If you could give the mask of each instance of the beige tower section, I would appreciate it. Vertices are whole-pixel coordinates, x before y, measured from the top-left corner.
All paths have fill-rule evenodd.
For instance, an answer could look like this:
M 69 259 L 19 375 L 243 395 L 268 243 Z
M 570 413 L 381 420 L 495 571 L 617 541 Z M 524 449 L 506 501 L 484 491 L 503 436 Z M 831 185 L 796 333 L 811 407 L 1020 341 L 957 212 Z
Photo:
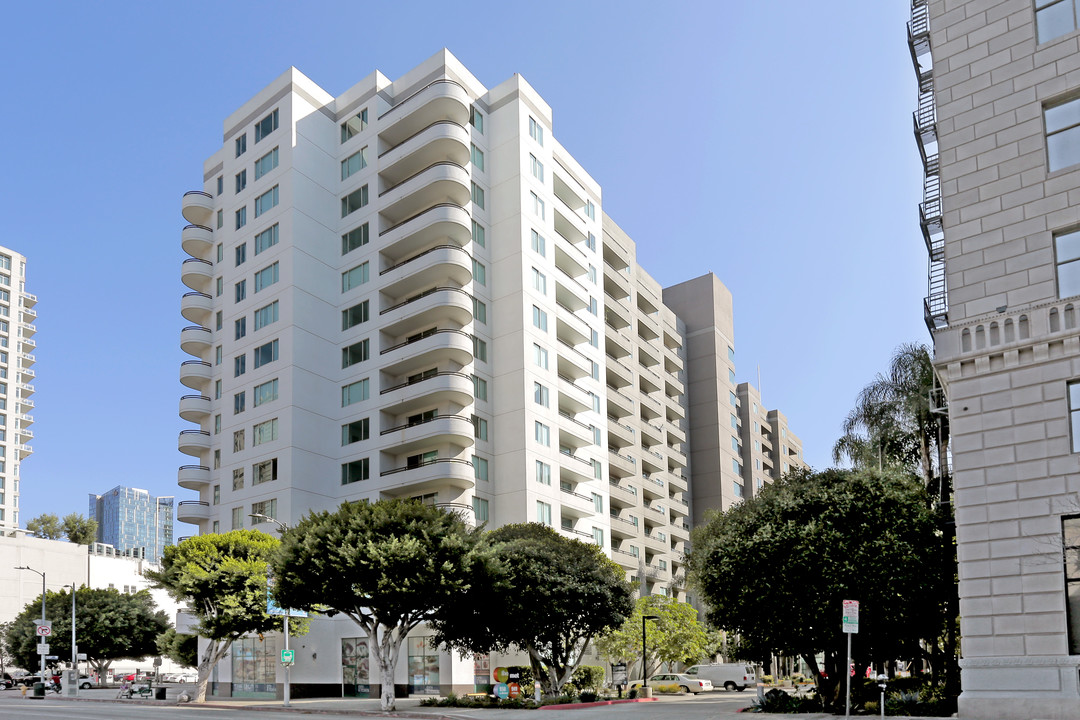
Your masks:
M 22 461 L 34 452 L 29 444 L 34 433 L 29 429 L 33 422 L 34 371 L 36 343 L 33 338 L 36 332 L 36 295 L 26 292 L 26 257 L 5 247 L 0 247 L 0 408 L 0 500 L 0 529 L 19 527 L 20 466 Z

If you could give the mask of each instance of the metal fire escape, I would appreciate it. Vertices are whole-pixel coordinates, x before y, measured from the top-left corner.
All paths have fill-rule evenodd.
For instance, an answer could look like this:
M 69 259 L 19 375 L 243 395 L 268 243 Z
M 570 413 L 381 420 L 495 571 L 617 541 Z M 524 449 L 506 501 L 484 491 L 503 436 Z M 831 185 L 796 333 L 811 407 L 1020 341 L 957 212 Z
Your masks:
M 924 301 L 924 318 L 931 336 L 936 330 L 946 327 L 948 310 L 945 261 L 945 241 L 943 228 L 940 171 L 930 36 L 928 0 L 912 0 L 911 19 L 908 25 L 908 42 L 918 83 L 918 106 L 913 115 L 914 134 L 923 163 L 924 171 L 923 199 L 919 207 L 920 225 L 928 251 L 928 293 Z

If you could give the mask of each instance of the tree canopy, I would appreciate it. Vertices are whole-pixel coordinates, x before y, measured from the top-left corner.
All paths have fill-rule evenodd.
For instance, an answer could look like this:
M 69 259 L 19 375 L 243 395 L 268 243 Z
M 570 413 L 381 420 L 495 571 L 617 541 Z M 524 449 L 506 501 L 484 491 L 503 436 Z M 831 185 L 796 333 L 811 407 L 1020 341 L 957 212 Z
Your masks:
M 853 655 L 860 664 L 921 655 L 919 639 L 938 637 L 943 629 L 943 606 L 952 574 L 951 558 L 943 551 L 923 485 L 910 475 L 897 472 L 830 470 L 815 472 L 800 468 L 694 530 L 688 563 L 691 581 L 708 607 L 708 619 L 718 627 L 740 634 L 747 647 L 803 657 L 817 674 L 816 653 L 824 650 L 829 676 L 841 678 L 845 639 L 839 628 L 842 600 L 860 600 L 860 633 L 854 636 Z
M 469 589 L 470 581 L 481 575 L 484 558 L 480 548 L 481 533 L 467 526 L 457 514 L 413 501 L 395 499 L 344 503 L 334 512 L 313 512 L 282 534 L 282 544 L 273 561 L 276 600 L 283 607 L 314 611 L 328 608 L 346 615 L 368 634 L 379 665 L 381 684 L 381 706 L 384 711 L 394 709 L 394 676 L 401 645 L 409 632 L 420 623 L 432 619 Z
M 134 593 L 122 593 L 115 589 L 81 587 L 75 593 L 76 615 L 76 643 L 98 673 L 103 675 L 113 661 L 121 659 L 139 659 L 156 654 L 155 638 L 170 626 L 165 613 L 157 608 L 149 592 L 145 590 Z M 36 669 L 40 663 L 36 649 L 39 639 L 35 633 L 36 621 L 41 615 L 41 596 L 31 601 L 11 623 L 5 641 L 14 662 L 25 669 Z M 49 639 L 50 653 L 66 660 L 71 657 L 71 591 L 46 592 L 46 613 L 52 624 L 52 634 Z
M 157 636 L 156 643 L 158 654 L 171 660 L 184 667 L 196 667 L 199 661 L 198 650 L 198 635 L 177 633 L 172 627 Z
M 277 539 L 267 534 L 253 530 L 235 530 L 227 533 L 193 536 L 174 546 L 166 546 L 160 571 L 147 571 L 146 576 L 158 587 L 164 588 L 177 601 L 184 603 L 197 620 L 197 633 L 210 641 L 199 660 L 196 702 L 205 702 L 207 681 L 214 666 L 228 652 L 234 641 L 248 634 L 275 631 L 280 625 L 280 619 L 267 614 L 268 560 L 279 543 Z
M 479 653 L 517 648 L 528 653 L 533 672 L 547 695 L 557 694 L 570 678 L 590 642 L 599 633 L 622 624 L 633 610 L 630 585 L 624 580 L 624 571 L 593 544 L 565 538 L 549 527 L 535 523 L 502 526 L 486 535 L 497 562 L 486 567 L 491 574 L 487 581 L 472 583 L 458 599 L 456 610 L 432 621 L 438 641 L 461 651 Z
M 57 540 L 63 538 L 63 530 L 58 515 L 47 513 L 38 516 L 27 521 L 26 526 L 27 530 L 42 538 Z
M 44 513 L 26 522 L 27 529 L 39 537 L 47 539 L 59 540 L 66 536 L 70 542 L 87 545 L 93 543 L 96 539 L 98 525 L 96 521 L 87 519 L 78 513 L 70 513 L 60 520 L 56 514 Z
M 642 676 L 648 677 L 655 672 L 660 663 L 682 662 L 690 666 L 708 655 L 708 651 L 715 645 L 716 639 L 706 626 L 699 621 L 697 611 L 688 604 L 667 596 L 649 595 L 636 600 L 632 614 L 618 628 L 612 628 L 597 638 L 597 647 L 601 655 L 612 662 L 625 661 L 632 663 L 642 656 L 642 620 L 645 615 L 658 616 L 658 619 L 645 621 L 645 633 L 649 655 Z

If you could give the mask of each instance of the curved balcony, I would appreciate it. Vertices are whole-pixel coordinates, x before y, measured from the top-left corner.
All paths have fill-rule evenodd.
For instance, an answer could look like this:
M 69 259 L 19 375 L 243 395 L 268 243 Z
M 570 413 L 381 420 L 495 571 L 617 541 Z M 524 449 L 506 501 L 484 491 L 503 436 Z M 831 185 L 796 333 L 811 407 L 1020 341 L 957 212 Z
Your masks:
M 201 395 L 186 395 L 181 397 L 179 407 L 179 414 L 182 419 L 194 423 L 200 423 L 211 415 L 211 398 Z
M 449 244 L 441 244 L 430 248 L 394 264 L 380 272 L 383 283 L 382 291 L 391 297 L 400 297 L 433 285 L 450 283 L 459 286 L 464 286 L 472 280 L 472 257 L 463 247 Z
M 211 514 L 211 509 L 209 503 L 205 501 L 194 501 L 187 500 L 178 502 L 177 509 L 177 521 L 194 524 L 198 524 L 209 519 Z
M 465 167 L 449 161 L 439 161 L 423 169 L 399 183 L 384 190 L 379 195 L 381 205 L 378 212 L 391 223 L 396 223 L 441 203 L 464 205 L 470 202 L 471 196 L 469 171 Z
M 181 214 L 188 222 L 194 224 L 205 224 L 209 223 L 213 213 L 214 201 L 212 195 L 203 191 L 189 191 L 183 194 Z
M 199 326 L 189 326 L 182 329 L 180 340 L 180 346 L 183 351 L 191 355 L 198 357 L 203 353 L 209 350 L 212 345 L 212 332 L 207 328 Z
M 440 160 L 449 160 L 463 166 L 470 162 L 470 134 L 466 127 L 451 120 L 439 120 L 423 128 L 379 156 L 380 176 L 388 185 L 395 185 L 424 168 Z
M 440 120 L 448 120 L 462 126 L 469 122 L 471 100 L 465 88 L 455 81 L 447 79 L 437 79 L 398 102 L 379 117 L 379 124 L 386 128 L 378 135 L 389 146 L 394 147 L 402 143 L 424 128 Z
M 189 490 L 200 491 L 211 483 L 211 471 L 209 467 L 200 465 L 185 465 L 178 468 L 178 478 L 177 482 L 179 486 Z
M 211 295 L 205 293 L 194 291 L 183 294 L 181 301 L 181 314 L 187 321 L 202 325 L 206 324 L 212 312 L 213 306 L 213 299 Z
M 382 325 L 381 330 L 391 335 L 400 336 L 433 324 L 464 326 L 472 321 L 473 297 L 462 288 L 448 287 L 439 287 L 430 289 L 419 295 L 405 300 L 380 311 Z
M 452 363 L 459 367 L 464 367 L 472 362 L 473 339 L 471 334 L 461 330 L 445 329 L 410 340 L 398 343 L 382 350 L 380 354 L 382 358 L 382 371 L 392 375 L 406 375 L 412 372 L 426 369 L 444 362 Z
M 474 428 L 470 417 L 460 415 L 437 416 L 425 422 L 397 426 L 381 431 L 380 435 L 384 442 L 384 450 L 398 454 L 405 454 L 426 447 L 447 444 L 463 448 L 473 447 L 474 443 Z
M 213 249 L 213 232 L 210 227 L 202 225 L 191 224 L 186 226 L 182 229 L 182 249 L 190 255 L 197 258 L 208 257 Z
M 209 261 L 198 258 L 189 258 L 183 261 L 181 271 L 181 282 L 188 287 L 193 290 L 204 292 L 210 288 L 214 273 L 213 265 Z
M 471 461 L 455 458 L 441 458 L 410 467 L 398 467 L 381 472 L 380 477 L 386 484 L 380 489 L 386 492 L 406 490 L 415 493 L 447 487 L 466 490 L 474 487 L 474 470 Z
M 180 432 L 178 440 L 178 450 L 182 453 L 198 457 L 204 452 L 209 451 L 211 444 L 211 439 L 209 431 L 197 430 L 184 430 Z
M 471 241 L 472 227 L 470 214 L 462 206 L 449 203 L 434 206 L 385 229 L 380 232 L 382 247 L 380 252 L 392 260 L 396 261 L 416 254 L 434 243 L 449 242 L 463 247 Z
M 212 367 L 210 363 L 202 360 L 189 360 L 181 363 L 180 372 L 180 382 L 184 385 L 192 389 L 201 391 L 207 387 L 210 382 L 212 375 Z
M 387 413 L 403 414 L 422 407 L 445 403 L 463 407 L 472 405 L 474 389 L 471 376 L 465 373 L 445 371 L 410 382 L 408 381 L 385 389 L 380 392 L 381 409 Z

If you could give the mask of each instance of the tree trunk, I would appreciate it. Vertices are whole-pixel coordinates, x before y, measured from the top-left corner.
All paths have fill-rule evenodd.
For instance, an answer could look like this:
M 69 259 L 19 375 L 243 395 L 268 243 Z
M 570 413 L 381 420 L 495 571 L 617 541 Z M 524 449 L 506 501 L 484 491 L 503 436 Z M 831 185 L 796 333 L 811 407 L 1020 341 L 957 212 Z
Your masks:
M 369 632 L 369 636 L 375 635 L 377 640 L 375 644 L 380 671 L 380 709 L 385 712 L 395 711 L 396 707 L 395 685 L 396 665 L 402 640 L 407 631 L 401 633 L 400 637 L 395 637 L 393 629 L 380 625 L 372 628 L 374 632 Z
M 230 638 L 226 640 L 210 640 L 200 659 L 198 667 L 198 680 L 196 685 L 194 703 L 205 703 L 208 681 L 213 669 L 220 660 L 230 649 L 233 642 Z

